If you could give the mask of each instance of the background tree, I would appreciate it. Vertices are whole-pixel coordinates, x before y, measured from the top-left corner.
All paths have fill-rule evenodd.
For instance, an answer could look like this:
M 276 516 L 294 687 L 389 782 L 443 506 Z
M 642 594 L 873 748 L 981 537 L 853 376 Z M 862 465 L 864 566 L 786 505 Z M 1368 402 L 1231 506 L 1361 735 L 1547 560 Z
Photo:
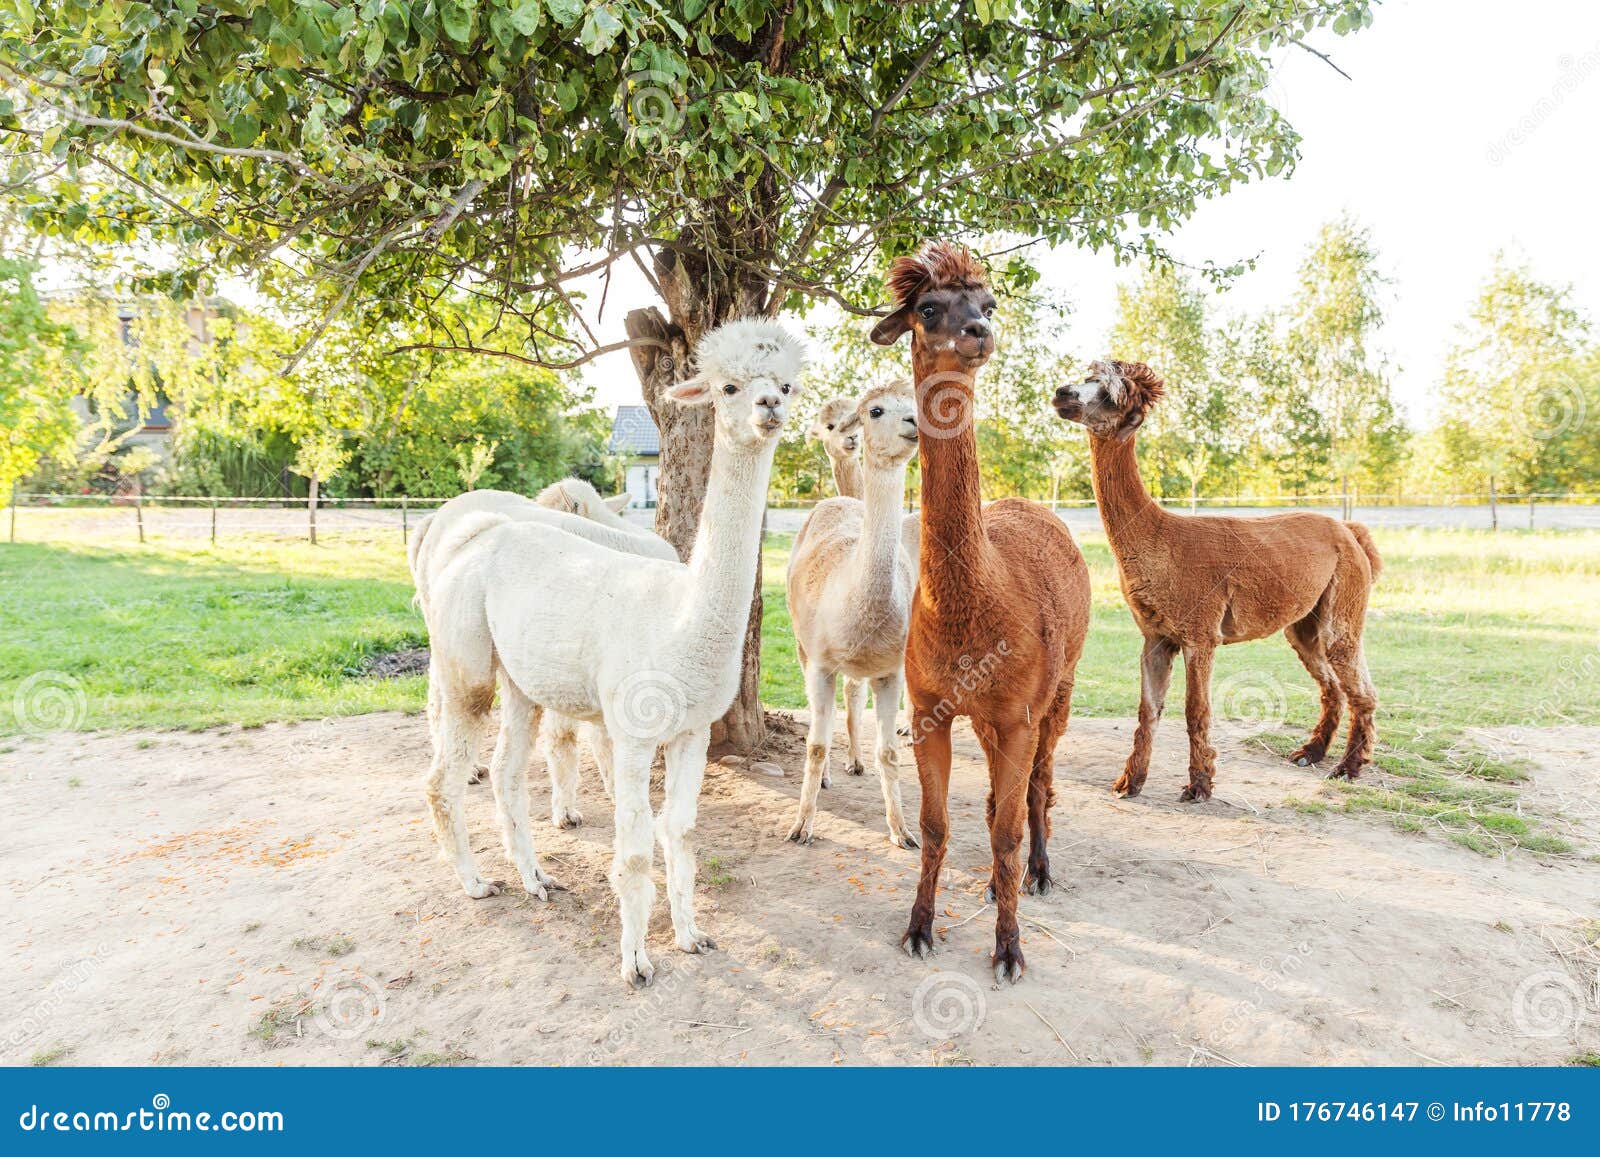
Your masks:
M 1374 340 L 1384 321 L 1381 292 L 1386 280 L 1378 269 L 1378 256 L 1368 231 L 1347 216 L 1325 225 L 1300 268 L 1298 291 L 1285 319 L 1287 326 L 1284 349 L 1295 390 L 1304 390 L 1304 397 L 1291 400 L 1295 407 L 1309 401 L 1326 432 L 1326 463 L 1345 498 L 1345 516 L 1350 517 L 1352 486 L 1359 484 L 1363 464 L 1378 457 L 1375 451 L 1401 437 L 1382 358 Z
M 1500 254 L 1447 358 L 1440 390 L 1439 438 L 1448 470 L 1494 496 L 1505 487 L 1524 493 L 1592 481 L 1596 440 L 1591 407 L 1596 400 L 1595 353 L 1588 345 L 1588 324 L 1571 305 L 1569 289 L 1539 281 L 1526 266 L 1512 263 Z
M 626 261 L 643 270 L 663 304 L 627 317 L 628 346 L 664 441 L 658 530 L 686 552 L 700 513 L 712 435 L 708 412 L 661 405 L 661 389 L 683 373 L 703 332 L 736 315 L 772 314 L 808 295 L 863 310 L 879 303 L 880 250 L 905 251 L 923 236 L 1023 232 L 1042 241 L 1147 252 L 1202 199 L 1293 164 L 1299 139 L 1263 98 L 1273 51 L 1326 24 L 1341 34 L 1371 21 L 1368 0 L 1132 0 L 1087 6 L 1075 0 L 993 0 L 909 4 L 891 0 L 442 0 L 436 5 L 395 0 L 269 0 L 245 8 L 229 0 L 31 0 L 0 13 L 0 62 L 12 91 L 0 130 L 35 152 L 49 179 L 29 195 L 28 213 L 39 229 L 186 240 L 186 261 L 163 281 L 190 287 L 214 269 L 246 270 L 280 284 L 315 279 L 329 318 L 355 302 L 364 314 L 425 319 L 434 348 L 477 348 L 454 314 L 460 295 L 492 298 L 499 313 L 491 347 L 551 367 L 570 366 L 603 352 L 582 316 L 580 292 Z M 727 720 L 731 739 L 746 746 L 760 735 L 757 658 L 748 643 L 741 697 Z M 759 639 L 759 575 L 748 627 Z
M 33 284 L 38 267 L 32 260 L 0 257 L 0 497 L 9 503 L 14 486 L 44 460 L 71 461 L 80 422 L 69 404 L 73 393 L 68 361 L 82 346 L 73 330 L 51 319 Z
M 1195 507 L 1203 481 L 1214 468 L 1224 467 L 1232 460 L 1237 418 L 1233 394 L 1237 386 L 1213 365 L 1206 295 L 1181 269 L 1168 263 L 1149 267 L 1138 282 L 1117 287 L 1118 314 L 1108 338 L 1113 356 L 1149 363 L 1163 377 L 1168 391 L 1164 404 L 1153 411 L 1138 442 L 1147 471 L 1154 472 L 1153 487 L 1158 496 L 1173 493 L 1178 479 Z

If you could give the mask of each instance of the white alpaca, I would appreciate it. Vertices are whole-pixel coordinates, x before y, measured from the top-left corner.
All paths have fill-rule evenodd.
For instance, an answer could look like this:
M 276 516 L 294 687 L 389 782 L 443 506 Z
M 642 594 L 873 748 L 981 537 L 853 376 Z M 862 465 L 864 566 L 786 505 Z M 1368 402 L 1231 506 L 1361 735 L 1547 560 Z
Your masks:
M 805 770 L 797 817 L 788 838 L 801 843 L 812 842 L 818 789 L 827 781 L 837 677 L 844 676 L 851 774 L 861 774 L 858 742 L 869 682 L 873 692 L 877 729 L 876 757 L 891 842 L 905 849 L 919 846 L 904 821 L 895 725 L 904 675 L 904 654 L 916 577 L 916 558 L 904 547 L 902 506 L 907 466 L 917 447 L 918 429 L 914 396 L 909 383 L 900 382 L 867 391 L 860 399 L 849 425 L 862 433 L 865 462 L 864 499 L 836 498 L 819 503 L 795 538 L 788 574 L 787 597 L 811 715 Z
M 611 879 L 621 911 L 621 973 L 629 983 L 647 984 L 654 974 L 644 944 L 654 890 L 650 767 L 657 747 L 665 748 L 666 800 L 654 834 L 662 842 L 675 941 L 687 953 L 715 947 L 695 923 L 692 838 L 711 725 L 730 705 L 737 691 L 773 453 L 804 361 L 801 345 L 775 322 L 747 320 L 726 324 L 701 339 L 698 375 L 666 390 L 676 403 L 713 405 L 716 436 L 699 529 L 687 564 L 628 556 L 536 521 L 515 521 L 492 511 L 461 518 L 442 542 L 426 603 L 431 640 L 430 699 L 437 702 L 438 726 L 426 790 L 439 841 L 469 896 L 484 898 L 502 887 L 481 878 L 468 845 L 462 804 L 475 746 L 499 681 L 504 721 L 490 771 L 506 849 L 528 891 L 545 899 L 550 881 L 540 867 L 529 832 L 526 763 L 536 718 L 543 708 L 604 725 L 611 743 L 616 830 Z
M 454 526 L 462 519 L 478 513 L 498 513 L 511 520 L 539 522 L 575 534 L 624 553 L 675 561 L 679 558 L 674 548 L 648 529 L 632 524 L 615 512 L 631 501 L 626 492 L 606 500 L 584 481 L 569 477 L 545 487 L 536 498 L 490 489 L 472 491 L 450 500 L 419 524 L 407 547 L 419 607 L 426 618 L 429 582 L 442 566 L 439 543 L 452 539 Z M 540 722 L 540 737 L 544 743 L 551 782 L 551 820 L 559 827 L 568 828 L 584 822 L 576 805 L 579 774 L 577 743 L 580 731 L 594 756 L 607 796 L 611 793 L 609 750 L 603 730 L 549 711 Z M 476 764 L 468 783 L 477 783 L 488 769 Z M 430 727 L 436 726 L 436 713 L 430 700 Z
M 836 493 L 839 497 L 860 498 L 862 494 L 861 464 L 858 456 L 860 429 L 854 418 L 858 399 L 853 397 L 835 397 L 824 401 L 808 431 L 808 437 L 820 441 L 830 461 Z

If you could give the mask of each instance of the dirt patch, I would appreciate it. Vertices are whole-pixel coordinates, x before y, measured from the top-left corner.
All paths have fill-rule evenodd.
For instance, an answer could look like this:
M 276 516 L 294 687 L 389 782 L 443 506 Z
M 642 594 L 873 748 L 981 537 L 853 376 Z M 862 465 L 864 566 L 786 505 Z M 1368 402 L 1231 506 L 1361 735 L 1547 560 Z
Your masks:
M 1583 857 L 1483 856 L 1434 838 L 1397 832 L 1373 817 L 1307 812 L 1331 788 L 1220 727 L 1218 798 L 1202 806 L 1177 803 L 1187 755 L 1181 724 L 1163 726 L 1146 796 L 1123 802 L 1109 792 L 1132 732 L 1125 720 L 1077 720 L 1059 749 L 1053 854 L 1059 890 L 1022 901 L 1028 978 L 997 990 L 987 966 L 993 915 L 980 898 L 988 868 L 983 762 L 969 731 L 958 727 L 951 797 L 954 834 L 939 905 L 942 950 L 928 963 L 898 951 L 919 861 L 887 843 L 876 777 L 834 776 L 809 849 L 784 842 L 800 780 L 797 744 L 772 744 L 787 779 L 711 765 L 698 825 L 700 922 L 722 947 L 704 958 L 674 951 L 660 881 L 649 943 L 658 981 L 642 994 L 625 990 L 616 972 L 617 914 L 607 882 L 612 809 L 586 766 L 581 828 L 553 829 L 541 764 L 534 779 L 534 832 L 545 867 L 567 888 L 545 905 L 520 891 L 473 902 L 434 854 L 418 780 L 428 759 L 422 718 L 376 715 L 243 731 L 54 737 L 0 756 L 5 795 L 0 870 L 8 914 L 0 946 L 0 1061 L 60 1052 L 71 1063 L 971 1063 L 1286 1064 L 1561 1063 L 1600 1046 L 1591 922 L 1600 917 L 1600 865 Z M 1595 840 L 1594 811 L 1556 801 L 1583 792 L 1588 757 L 1565 781 L 1536 760 L 1524 804 L 1558 813 L 1570 834 Z M 484 785 L 468 796 L 472 843 L 488 874 L 512 880 Z
M 373 657 L 363 665 L 362 677 L 384 679 L 417 674 L 426 674 L 429 665 L 430 651 L 425 647 L 415 648 L 405 648 Z

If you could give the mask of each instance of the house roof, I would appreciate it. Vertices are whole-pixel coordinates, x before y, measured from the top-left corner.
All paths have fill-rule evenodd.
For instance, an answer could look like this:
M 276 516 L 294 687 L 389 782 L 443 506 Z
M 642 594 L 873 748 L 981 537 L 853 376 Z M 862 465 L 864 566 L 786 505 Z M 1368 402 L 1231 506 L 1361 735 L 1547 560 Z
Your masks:
M 660 452 L 659 432 L 646 405 L 623 405 L 617 407 L 608 448 L 610 453 L 622 453 L 643 456 L 658 456 Z

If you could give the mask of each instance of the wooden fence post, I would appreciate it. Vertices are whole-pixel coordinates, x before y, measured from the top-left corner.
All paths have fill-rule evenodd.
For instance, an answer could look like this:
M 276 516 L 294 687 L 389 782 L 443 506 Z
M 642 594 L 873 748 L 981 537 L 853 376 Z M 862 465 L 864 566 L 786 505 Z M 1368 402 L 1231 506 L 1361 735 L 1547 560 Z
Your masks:
M 140 544 L 144 544 L 146 540 L 143 518 L 142 490 L 136 493 L 136 520 L 138 531 L 138 540 Z
M 402 536 L 403 544 L 408 543 L 408 497 L 403 496 L 401 500 L 402 524 Z
M 9 543 L 15 543 L 16 539 L 15 531 L 16 527 L 17 485 L 14 481 L 11 490 L 11 495 L 9 517 Z
M 1535 526 L 1535 521 L 1534 517 L 1535 511 L 1536 494 L 1530 489 L 1528 500 L 1529 517 L 1528 522 L 1528 528 L 1531 532 Z
M 211 502 L 210 523 L 210 541 L 213 546 L 216 544 L 217 536 L 218 503 L 214 497 Z

